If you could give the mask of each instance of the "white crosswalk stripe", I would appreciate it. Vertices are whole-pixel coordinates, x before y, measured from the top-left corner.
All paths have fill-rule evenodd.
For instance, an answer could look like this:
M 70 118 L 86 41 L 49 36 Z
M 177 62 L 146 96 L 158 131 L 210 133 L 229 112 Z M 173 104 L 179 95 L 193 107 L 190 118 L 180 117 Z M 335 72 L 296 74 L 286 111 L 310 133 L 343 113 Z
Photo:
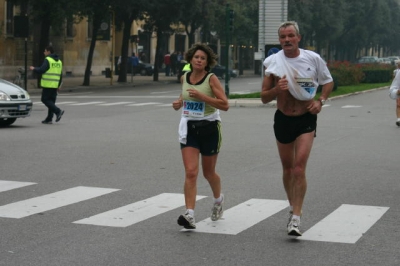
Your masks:
M 297 239 L 319 241 L 345 243 L 356 243 L 368 229 L 380 219 L 389 208 L 385 207 L 350 205 L 349 205 L 344 204 L 307 231 L 300 237 Z
M 37 197 L 13 203 L 6 205 L 0 206 L 0 217 L 9 218 L 21 218 L 46 211 L 54 209 L 89 199 L 110 193 L 120 189 L 116 189 L 100 188 L 79 186 L 61 191 Z
M 9 181 L 4 180 L 0 180 L 0 192 L 2 192 L 10 190 L 27 186 L 36 184 L 37 183 L 27 182 Z
M 344 204 L 304 232 L 302 237 L 297 237 L 298 240 L 354 244 L 376 223 L 383 217 L 390 207 L 376 206 L 350 205 Z M 259 199 L 250 199 L 244 202 L 225 210 L 222 218 L 215 222 L 208 218 L 202 220 L 196 224 L 195 233 L 201 233 L 231 235 L 236 235 L 249 229 L 255 225 L 287 208 L 289 203 L 285 200 Z M 179 193 L 163 193 L 158 195 L 82 219 L 74 222 L 74 224 L 91 225 L 124 228 L 184 206 L 184 195 Z M 121 190 L 119 189 L 78 186 L 64 190 L 0 206 L 0 217 L 9 218 L 24 218 L 36 214 L 87 200 Z M 38 184 L 31 182 L 24 182 L 0 180 L 0 192 L 12 190 Z M 207 196 L 197 196 L 196 200 L 203 200 Z
M 87 224 L 103 226 L 120 227 L 126 227 L 174 209 L 180 207 L 184 206 L 184 195 L 180 194 L 164 193 L 159 195 L 115 209 L 87 218 L 73 222 L 79 224 Z M 197 196 L 196 201 L 206 197 L 204 196 Z
M 251 199 L 225 211 L 224 210 L 223 217 L 218 221 L 212 221 L 208 218 L 196 224 L 196 232 L 236 235 L 260 222 L 265 219 L 288 207 L 288 202 L 283 200 Z

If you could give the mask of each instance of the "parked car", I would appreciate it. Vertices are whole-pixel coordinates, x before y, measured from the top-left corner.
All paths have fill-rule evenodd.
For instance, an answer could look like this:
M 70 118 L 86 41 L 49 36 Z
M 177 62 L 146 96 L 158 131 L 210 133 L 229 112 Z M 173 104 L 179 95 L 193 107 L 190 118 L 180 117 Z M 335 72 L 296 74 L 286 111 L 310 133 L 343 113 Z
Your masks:
M 375 56 L 364 56 L 360 58 L 357 63 L 364 64 L 378 63 L 379 62 L 379 58 Z
M 391 65 L 392 63 L 391 59 L 386 57 L 382 57 L 384 58 L 379 58 L 379 63 L 384 64 L 386 64 Z
M 395 65 L 395 61 L 398 60 L 400 60 L 400 57 L 396 56 L 388 56 L 390 57 L 386 57 L 391 60 L 391 64 L 394 65 Z
M 17 118 L 22 118 L 30 116 L 32 108 L 32 102 L 29 93 L 18 86 L 5 80 L 0 79 L 0 127 L 8 126 L 14 123 Z
M 225 78 L 225 74 L 226 70 L 225 66 L 223 66 L 218 64 L 212 68 L 211 71 L 213 73 L 218 77 L 223 79 Z M 231 77 L 233 77 L 234 78 L 238 76 L 237 74 L 237 70 L 231 69 L 229 69 L 230 78 Z
M 142 76 L 149 76 L 153 75 L 154 70 L 154 66 L 148 63 L 145 63 L 139 60 L 139 64 L 138 67 L 136 67 L 134 71 L 134 75 L 139 74 Z M 127 73 L 129 73 L 130 74 L 132 70 L 132 66 L 130 65 L 128 65 Z

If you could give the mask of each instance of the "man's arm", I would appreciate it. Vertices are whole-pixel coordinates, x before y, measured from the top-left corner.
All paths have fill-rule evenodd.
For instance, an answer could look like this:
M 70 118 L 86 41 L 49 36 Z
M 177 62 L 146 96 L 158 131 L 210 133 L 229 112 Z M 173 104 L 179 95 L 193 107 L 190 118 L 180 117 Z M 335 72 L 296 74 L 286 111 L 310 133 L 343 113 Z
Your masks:
M 323 101 L 327 100 L 329 96 L 332 91 L 334 86 L 334 82 L 332 81 L 328 83 L 327 83 L 322 86 L 321 94 L 319 98 L 319 100 L 323 100 Z
M 34 71 L 40 74 L 42 74 L 46 72 L 50 67 L 49 63 L 47 59 L 46 58 L 40 67 L 36 67 L 30 66 L 30 70 Z

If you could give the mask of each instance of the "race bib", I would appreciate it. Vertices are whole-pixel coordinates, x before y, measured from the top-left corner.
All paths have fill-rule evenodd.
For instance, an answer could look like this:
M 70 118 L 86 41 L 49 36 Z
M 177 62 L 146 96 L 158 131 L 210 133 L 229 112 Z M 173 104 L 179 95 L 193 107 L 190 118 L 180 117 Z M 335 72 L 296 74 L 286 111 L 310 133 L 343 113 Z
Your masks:
M 205 111 L 205 102 L 201 102 L 184 100 L 183 103 L 183 114 L 184 116 L 195 117 L 204 117 Z
M 295 78 L 297 83 L 300 87 L 306 91 L 311 95 L 313 95 L 315 93 L 316 89 L 314 84 L 312 78 Z

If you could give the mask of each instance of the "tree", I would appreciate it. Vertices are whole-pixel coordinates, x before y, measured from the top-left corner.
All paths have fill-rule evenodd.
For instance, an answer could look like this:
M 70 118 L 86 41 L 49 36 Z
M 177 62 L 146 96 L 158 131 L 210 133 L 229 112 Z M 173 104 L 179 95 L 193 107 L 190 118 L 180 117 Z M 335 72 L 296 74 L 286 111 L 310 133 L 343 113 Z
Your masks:
M 82 86 L 90 86 L 90 77 L 91 69 L 93 58 L 94 51 L 97 39 L 99 29 L 102 22 L 104 22 L 104 18 L 107 18 L 110 26 L 110 10 L 109 8 L 112 1 L 108 0 L 99 1 L 95 0 L 87 0 L 81 2 L 80 10 L 79 12 L 80 17 L 87 16 L 92 22 L 93 29 L 89 51 L 85 69 L 84 80 Z
M 121 61 L 118 79 L 118 82 L 127 82 L 127 68 L 128 50 L 131 33 L 131 29 L 133 21 L 139 18 L 143 14 L 147 1 L 145 0 L 129 0 L 131 1 L 123 0 L 114 0 L 113 9 L 115 10 L 116 20 L 116 25 L 123 31 L 123 35 L 121 51 Z
M 158 81 L 159 68 L 158 67 L 162 61 L 163 56 L 163 52 L 167 52 L 162 50 L 163 42 L 166 42 L 163 36 L 168 34 L 169 35 L 173 33 L 175 29 L 171 26 L 178 23 L 180 17 L 184 10 L 188 10 L 187 6 L 182 4 L 182 0 L 172 0 L 168 1 L 160 0 L 154 0 L 152 1 L 147 1 L 144 8 L 145 12 L 143 18 L 145 21 L 144 29 L 151 32 L 156 32 L 157 36 L 157 39 L 154 72 L 153 77 L 153 81 Z

